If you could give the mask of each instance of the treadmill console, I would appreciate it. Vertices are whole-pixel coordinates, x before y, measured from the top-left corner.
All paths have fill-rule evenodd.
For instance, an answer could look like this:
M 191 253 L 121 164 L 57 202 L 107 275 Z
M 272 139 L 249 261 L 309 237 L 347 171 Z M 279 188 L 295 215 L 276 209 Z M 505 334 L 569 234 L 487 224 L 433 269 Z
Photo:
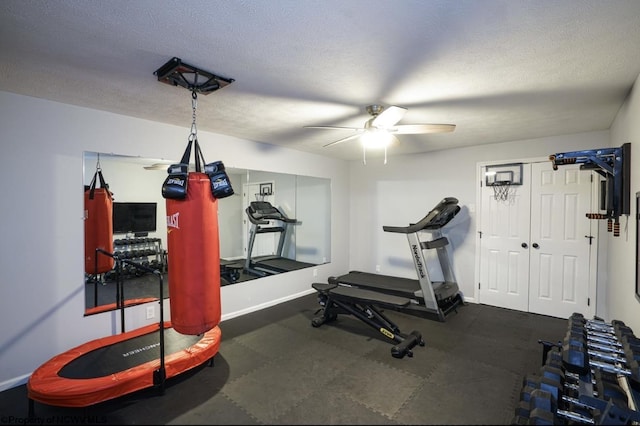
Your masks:
M 426 229 L 439 229 L 443 227 L 453 219 L 461 209 L 456 198 L 452 197 L 447 197 L 442 200 L 435 208 L 431 210 L 425 218 L 427 220 L 424 227 Z
M 276 220 L 290 223 L 296 221 L 295 219 L 291 219 L 286 216 L 279 210 L 270 203 L 266 201 L 254 201 L 246 208 L 246 212 L 251 222 L 255 224 L 267 224 L 269 220 Z
M 405 227 L 383 226 L 383 230 L 387 232 L 406 233 L 414 233 L 424 229 L 431 230 L 436 229 L 440 229 L 450 222 L 461 209 L 458 203 L 458 199 L 453 197 L 446 197 L 437 205 L 422 219 L 417 223 Z

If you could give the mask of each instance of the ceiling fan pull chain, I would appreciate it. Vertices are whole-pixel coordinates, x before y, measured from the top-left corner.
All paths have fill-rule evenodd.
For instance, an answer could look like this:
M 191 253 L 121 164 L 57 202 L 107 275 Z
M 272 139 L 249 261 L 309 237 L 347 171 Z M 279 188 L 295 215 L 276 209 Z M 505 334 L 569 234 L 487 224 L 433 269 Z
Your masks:
M 366 165 L 366 148 L 365 144 L 362 144 L 363 150 L 363 164 Z
M 384 151 L 384 163 L 386 166 L 387 162 L 387 147 L 385 144 Z

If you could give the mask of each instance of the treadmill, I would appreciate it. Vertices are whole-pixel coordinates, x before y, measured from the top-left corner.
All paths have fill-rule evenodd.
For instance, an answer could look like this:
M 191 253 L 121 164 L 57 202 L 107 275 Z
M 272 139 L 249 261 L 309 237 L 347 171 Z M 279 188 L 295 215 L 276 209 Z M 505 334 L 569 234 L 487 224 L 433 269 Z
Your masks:
M 465 304 L 454 275 L 447 251 L 448 239 L 442 235 L 441 229 L 452 220 L 460 210 L 457 199 L 453 197 L 446 197 L 439 203 L 423 218 L 418 222 L 405 227 L 383 226 L 383 231 L 403 234 L 407 236 L 410 250 L 417 273 L 418 279 L 413 279 L 356 271 L 352 271 L 345 275 L 329 278 L 328 283 L 371 290 L 395 296 L 405 297 L 411 300 L 410 304 L 400 310 L 421 315 L 436 315 L 439 321 L 444 321 L 447 314 L 457 310 L 458 305 Z M 430 279 L 425 256 L 425 250 L 436 250 L 439 263 L 442 270 L 443 281 L 435 282 Z M 429 234 L 432 238 L 426 242 L 420 239 L 421 234 Z
M 295 218 L 289 218 L 282 212 L 267 201 L 253 201 L 245 210 L 252 225 L 249 232 L 248 252 L 244 267 L 245 272 L 254 275 L 262 277 L 305 268 L 315 266 L 315 264 L 302 262 L 287 258 L 282 255 L 285 242 L 289 234 L 290 225 L 291 226 L 299 223 Z M 257 235 L 267 233 L 272 233 L 274 232 L 280 233 L 278 245 L 275 255 L 260 256 L 252 257 L 253 248 Z M 279 222 L 279 225 L 271 226 L 271 221 Z

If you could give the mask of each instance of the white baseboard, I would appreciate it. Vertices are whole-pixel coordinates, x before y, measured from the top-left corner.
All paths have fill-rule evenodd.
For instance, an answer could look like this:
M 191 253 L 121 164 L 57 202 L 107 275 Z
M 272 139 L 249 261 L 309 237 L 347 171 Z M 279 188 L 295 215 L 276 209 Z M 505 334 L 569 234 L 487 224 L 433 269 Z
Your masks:
M 7 380 L 1 383 L 0 384 L 0 392 L 19 386 L 27 383 L 28 380 L 31 375 L 31 373 L 11 379 Z
M 316 291 L 312 288 L 296 294 L 291 295 L 278 299 L 277 299 L 234 312 L 228 313 L 221 316 L 221 322 L 244 315 L 277 305 L 281 303 L 296 299 L 315 292 Z

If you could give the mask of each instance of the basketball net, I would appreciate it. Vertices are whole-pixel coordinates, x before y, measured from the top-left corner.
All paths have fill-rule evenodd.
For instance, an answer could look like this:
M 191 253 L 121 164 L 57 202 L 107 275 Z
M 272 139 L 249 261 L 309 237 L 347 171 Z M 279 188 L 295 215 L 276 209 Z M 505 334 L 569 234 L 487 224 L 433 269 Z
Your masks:
M 510 191 L 511 181 L 496 181 L 492 186 L 494 193 L 494 199 L 497 201 L 507 201 L 509 197 Z

